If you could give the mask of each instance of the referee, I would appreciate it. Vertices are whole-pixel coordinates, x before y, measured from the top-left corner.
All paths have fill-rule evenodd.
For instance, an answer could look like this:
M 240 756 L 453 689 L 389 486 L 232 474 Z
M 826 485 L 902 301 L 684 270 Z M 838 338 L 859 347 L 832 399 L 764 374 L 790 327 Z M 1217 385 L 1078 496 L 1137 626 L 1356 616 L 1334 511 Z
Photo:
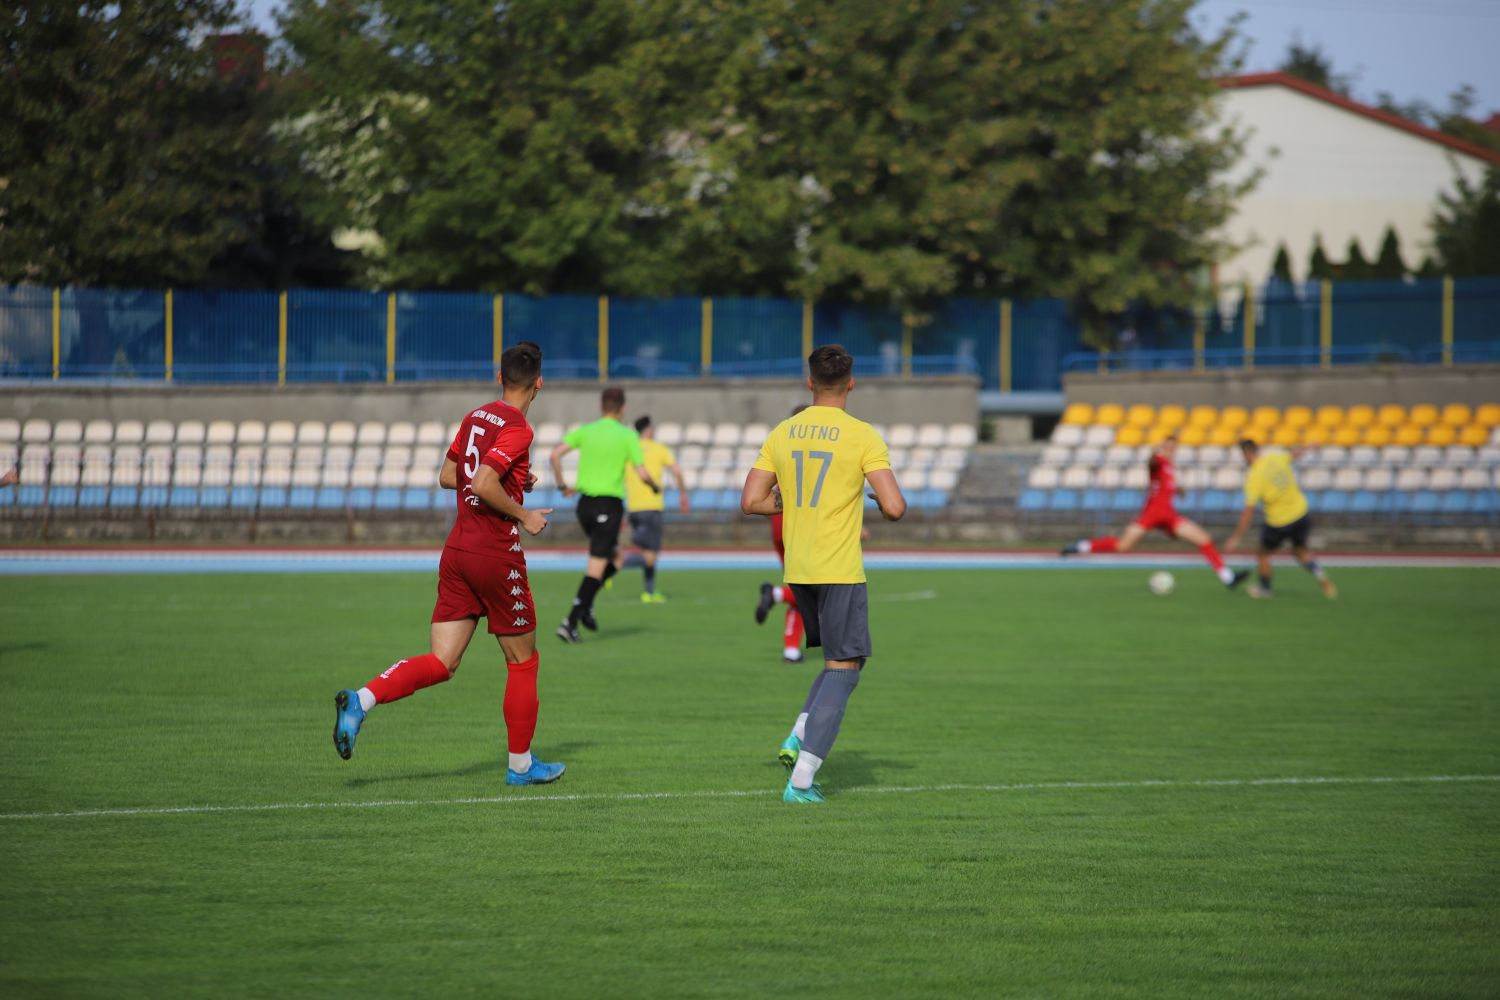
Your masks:
M 624 512 L 625 470 L 630 466 L 649 489 L 659 493 L 661 488 L 646 468 L 639 435 L 623 423 L 625 391 L 613 386 L 601 392 L 601 418 L 572 430 L 551 452 L 551 465 L 555 482 L 560 485 L 565 496 L 580 495 L 576 513 L 580 525 L 589 540 L 589 555 L 586 571 L 566 620 L 558 626 L 556 635 L 565 642 L 579 643 L 578 624 L 597 631 L 597 623 L 592 612 L 594 599 L 602 585 L 615 571 L 614 559 Z M 562 458 L 573 449 L 580 451 L 576 485 L 567 485 L 562 468 Z

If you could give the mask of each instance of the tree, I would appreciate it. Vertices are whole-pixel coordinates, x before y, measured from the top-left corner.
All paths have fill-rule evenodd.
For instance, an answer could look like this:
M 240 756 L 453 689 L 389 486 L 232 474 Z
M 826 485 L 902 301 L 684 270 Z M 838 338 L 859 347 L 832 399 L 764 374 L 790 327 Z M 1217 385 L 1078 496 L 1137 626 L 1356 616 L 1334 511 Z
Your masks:
M 1478 184 L 1471 183 L 1462 173 L 1456 177 L 1455 190 L 1440 195 L 1439 206 L 1432 219 L 1434 253 L 1443 273 L 1452 276 L 1500 275 L 1500 168 L 1491 166 Z
M 1322 244 L 1320 235 L 1315 234 L 1313 246 L 1310 254 L 1308 275 L 1309 281 L 1317 281 L 1328 280 L 1334 277 L 1333 268 Z
M 0 132 L 0 281 L 92 285 L 155 286 L 191 283 L 203 276 L 212 260 L 252 237 L 259 194 L 245 164 L 253 161 L 265 124 L 258 116 L 257 89 L 236 72 L 226 72 L 210 40 L 236 27 L 230 0 L 176 0 L 172 3 L 110 3 L 100 0 L 4 6 L 0 18 Z
M 1352 75 L 1335 73 L 1331 59 L 1319 45 L 1304 45 L 1300 38 L 1293 38 L 1278 69 L 1282 72 L 1302 80 L 1346 96 L 1351 92 L 1353 85 Z
M 1378 256 L 1371 273 L 1374 278 L 1400 280 L 1407 276 L 1408 270 L 1402 258 L 1399 243 L 1399 238 L 1392 225 L 1388 226 L 1385 231 Z
M 1284 243 L 1280 243 L 1272 266 L 1272 278 L 1290 284 L 1295 284 L 1289 253 Z
M 1344 263 L 1339 267 L 1338 275 L 1341 280 L 1368 280 L 1374 276 L 1372 266 L 1363 253 L 1357 237 L 1351 237 L 1347 249 Z

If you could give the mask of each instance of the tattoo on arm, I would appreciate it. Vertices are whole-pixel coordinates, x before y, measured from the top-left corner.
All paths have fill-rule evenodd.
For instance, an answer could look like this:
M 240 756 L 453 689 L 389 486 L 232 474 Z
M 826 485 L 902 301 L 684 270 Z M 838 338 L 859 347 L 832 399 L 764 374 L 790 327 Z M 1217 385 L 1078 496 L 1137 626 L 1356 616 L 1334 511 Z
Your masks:
M 780 512 L 783 508 L 783 503 L 781 493 L 778 491 L 773 491 L 772 496 L 773 506 L 776 511 Z

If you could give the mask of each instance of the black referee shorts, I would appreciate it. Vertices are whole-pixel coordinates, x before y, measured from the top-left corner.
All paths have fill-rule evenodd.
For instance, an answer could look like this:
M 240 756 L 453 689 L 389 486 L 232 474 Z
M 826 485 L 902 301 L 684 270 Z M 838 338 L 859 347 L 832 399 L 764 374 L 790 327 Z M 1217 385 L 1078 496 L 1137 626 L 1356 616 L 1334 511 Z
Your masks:
M 1274 527 L 1269 525 L 1264 525 L 1261 532 L 1260 547 L 1266 551 L 1276 550 L 1284 543 L 1289 541 L 1294 548 L 1305 549 L 1308 545 L 1308 539 L 1311 527 L 1311 516 L 1306 514 L 1300 518 L 1286 525 Z
M 624 511 L 623 499 L 617 497 L 580 495 L 576 513 L 579 524 L 589 539 L 589 556 L 599 558 L 612 558 L 617 547 Z

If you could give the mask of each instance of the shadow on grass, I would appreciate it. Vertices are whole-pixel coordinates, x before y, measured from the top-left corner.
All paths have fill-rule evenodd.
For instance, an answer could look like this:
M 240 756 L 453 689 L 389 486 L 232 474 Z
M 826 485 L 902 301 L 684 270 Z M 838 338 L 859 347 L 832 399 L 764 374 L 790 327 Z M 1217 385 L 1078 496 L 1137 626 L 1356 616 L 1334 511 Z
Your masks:
M 376 776 L 349 778 L 346 783 L 349 788 L 363 788 L 371 785 L 399 781 L 426 781 L 453 778 L 464 778 L 487 774 L 496 775 L 503 781 L 506 758 L 502 755 L 476 761 L 447 770 L 433 770 L 405 773 L 388 773 Z M 594 747 L 595 743 L 591 741 L 576 741 L 537 749 L 538 756 L 549 762 L 561 761 L 566 762 L 574 752 Z
M 912 770 L 915 765 L 907 761 L 894 758 L 875 756 L 859 751 L 842 752 L 835 747 L 822 771 L 826 770 L 830 788 L 876 787 L 893 782 L 899 772 Z
M 33 641 L 0 645 L 0 658 L 16 654 L 43 651 L 51 648 L 51 644 Z

